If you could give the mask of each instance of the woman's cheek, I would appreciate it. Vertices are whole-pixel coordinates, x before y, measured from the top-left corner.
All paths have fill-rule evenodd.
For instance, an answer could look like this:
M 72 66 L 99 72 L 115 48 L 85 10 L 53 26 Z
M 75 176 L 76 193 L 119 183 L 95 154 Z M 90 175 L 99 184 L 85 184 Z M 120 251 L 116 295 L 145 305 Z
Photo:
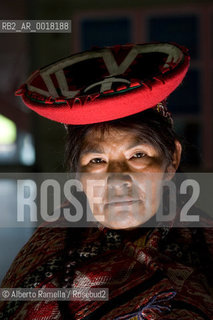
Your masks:
M 138 171 L 160 171 L 158 170 L 162 171 L 162 162 L 158 160 L 151 158 L 146 158 L 148 159 L 138 160 L 137 160 L 129 162 L 129 167 Z

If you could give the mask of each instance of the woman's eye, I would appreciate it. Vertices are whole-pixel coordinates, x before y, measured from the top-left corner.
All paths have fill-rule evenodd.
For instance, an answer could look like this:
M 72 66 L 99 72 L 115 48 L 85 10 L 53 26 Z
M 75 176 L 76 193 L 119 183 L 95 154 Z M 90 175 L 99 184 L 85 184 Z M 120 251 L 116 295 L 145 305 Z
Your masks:
M 100 158 L 95 158 L 93 159 L 92 160 L 91 158 L 90 163 L 94 164 L 98 164 L 106 162 L 102 159 Z
M 146 157 L 146 154 L 142 152 L 138 152 L 134 154 L 131 158 L 132 160 L 132 158 L 135 159 L 142 158 Z

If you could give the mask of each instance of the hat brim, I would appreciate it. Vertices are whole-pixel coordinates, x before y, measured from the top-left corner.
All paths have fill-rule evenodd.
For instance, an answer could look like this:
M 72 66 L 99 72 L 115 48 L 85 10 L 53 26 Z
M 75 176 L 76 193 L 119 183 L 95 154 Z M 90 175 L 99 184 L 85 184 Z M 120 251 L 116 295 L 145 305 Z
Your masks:
M 16 91 L 16 95 L 21 95 L 24 103 L 30 108 L 42 116 L 55 121 L 66 124 L 87 124 L 119 119 L 140 112 L 153 107 L 170 95 L 181 83 L 188 69 L 190 60 L 187 49 L 176 44 L 170 43 L 156 43 L 152 44 L 141 44 L 135 45 L 131 44 L 111 47 L 102 48 L 77 54 L 61 60 L 37 71 L 32 75 L 20 89 Z M 93 63 L 94 74 L 92 74 L 91 66 Z M 82 82 L 78 73 L 81 72 Z

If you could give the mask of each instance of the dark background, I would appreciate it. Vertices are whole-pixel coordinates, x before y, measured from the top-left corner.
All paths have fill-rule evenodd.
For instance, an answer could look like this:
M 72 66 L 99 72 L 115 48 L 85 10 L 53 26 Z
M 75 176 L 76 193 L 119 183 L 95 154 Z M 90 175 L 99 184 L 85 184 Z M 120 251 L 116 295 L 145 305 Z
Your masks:
M 64 151 L 65 129 L 62 125 L 41 117 L 26 108 L 19 97 L 15 97 L 14 93 L 33 71 L 66 56 L 96 46 L 100 46 L 131 42 L 140 43 L 148 41 L 173 41 L 188 47 L 192 59 L 190 69 L 183 83 L 170 97 L 168 106 L 174 117 L 176 130 L 184 138 L 186 149 L 183 159 L 183 166 L 185 170 L 193 171 L 208 172 L 213 170 L 213 78 L 213 1 L 151 0 L 129 0 L 125 1 L 115 0 L 92 0 L 88 1 L 80 0 L 23 0 L 19 1 L 9 0 L 0 2 L 0 13 L 1 19 L 46 19 L 72 19 L 72 33 L 61 34 L 57 33 L 35 34 L 24 33 L 18 34 L 0 34 L 0 172 L 57 172 L 66 171 L 63 163 Z M 0 236 L 1 256 L 2 260 L 0 279 L 18 250 L 29 237 L 30 232 L 21 230 L 15 232 L 2 229 Z M 0 202 L 6 199 L 10 201 L 15 196 L 12 181 L 0 180 Z M 4 214 L 8 216 L 12 213 L 6 203 Z
M 149 41 L 172 41 L 182 44 L 189 48 L 192 60 L 190 69 L 183 83 L 169 98 L 169 108 L 174 114 L 176 131 L 183 136 L 188 150 L 183 159 L 185 160 L 184 168 L 191 171 L 212 171 L 213 165 L 212 87 L 213 81 L 213 1 L 171 1 L 154 0 L 140 1 L 95 1 L 69 0 L 12 1 L 2 1 L 0 5 L 1 19 L 72 19 L 72 33 L 23 34 L 0 34 L 0 52 L 1 56 L 0 65 L 0 113 L 14 122 L 16 129 L 16 138 L 12 146 L 7 146 L 0 142 L 0 171 L 38 171 L 51 172 L 64 171 L 63 160 L 65 131 L 62 125 L 42 118 L 26 108 L 19 97 L 14 97 L 14 92 L 27 78 L 33 71 L 54 61 L 79 51 L 91 48 L 93 46 L 100 46 L 131 42 L 139 43 Z

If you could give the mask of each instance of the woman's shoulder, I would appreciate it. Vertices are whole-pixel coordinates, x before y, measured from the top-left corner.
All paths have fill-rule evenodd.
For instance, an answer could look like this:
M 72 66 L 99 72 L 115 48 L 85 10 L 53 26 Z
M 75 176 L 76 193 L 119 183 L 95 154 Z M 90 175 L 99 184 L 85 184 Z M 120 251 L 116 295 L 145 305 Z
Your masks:
M 20 286 L 24 278 L 30 273 L 50 259 L 52 257 L 56 256 L 59 252 L 64 250 L 64 245 L 67 231 L 66 228 L 58 227 L 54 227 L 54 225 L 50 223 L 46 223 L 41 225 L 35 230 L 33 234 L 27 242 L 22 248 L 16 256 L 12 264 L 6 274 L 2 282 L 1 287 L 15 287 Z

